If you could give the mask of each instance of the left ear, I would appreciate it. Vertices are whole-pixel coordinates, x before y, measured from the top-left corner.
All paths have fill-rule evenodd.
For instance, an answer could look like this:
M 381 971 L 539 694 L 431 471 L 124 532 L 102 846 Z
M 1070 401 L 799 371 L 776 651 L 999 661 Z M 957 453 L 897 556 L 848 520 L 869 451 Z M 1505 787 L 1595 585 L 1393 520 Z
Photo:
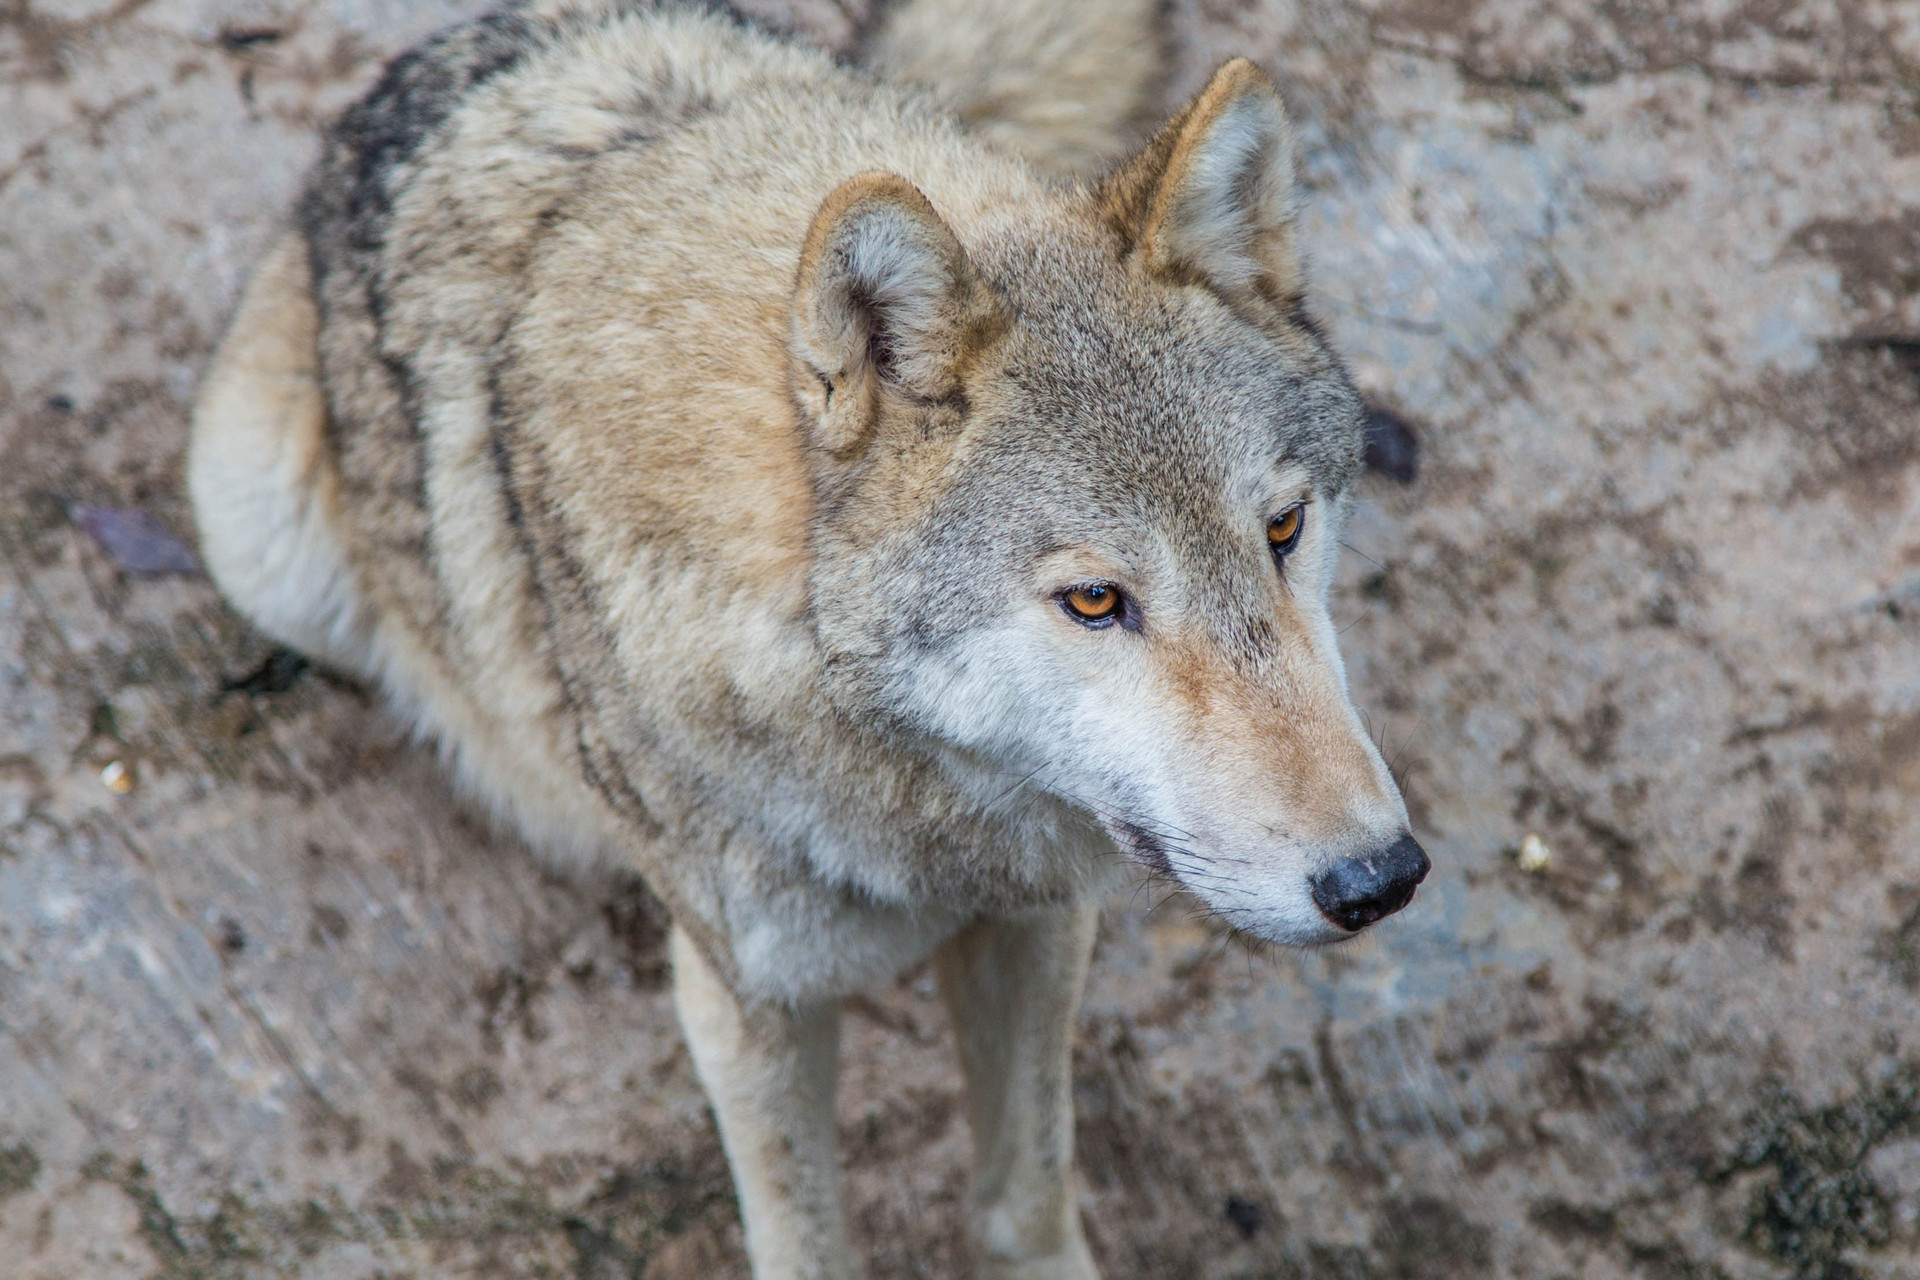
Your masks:
M 1268 77 L 1249 61 L 1240 57 L 1224 64 L 1197 97 L 1159 132 L 1144 150 L 1101 183 L 1097 191 L 1103 217 L 1147 270 L 1168 279 L 1204 284 L 1233 303 L 1258 302 L 1290 310 L 1297 304 L 1303 283 L 1295 243 L 1292 204 L 1294 181 L 1292 131 L 1280 97 Z
M 812 425 L 813 440 L 835 454 L 862 443 L 889 396 L 937 402 L 958 392 L 965 362 L 1004 327 L 1006 317 L 994 291 L 982 281 L 954 233 L 923 194 L 904 178 L 882 172 L 852 177 L 829 195 L 816 215 L 801 252 L 789 346 L 805 384 L 816 382 L 826 391 Z

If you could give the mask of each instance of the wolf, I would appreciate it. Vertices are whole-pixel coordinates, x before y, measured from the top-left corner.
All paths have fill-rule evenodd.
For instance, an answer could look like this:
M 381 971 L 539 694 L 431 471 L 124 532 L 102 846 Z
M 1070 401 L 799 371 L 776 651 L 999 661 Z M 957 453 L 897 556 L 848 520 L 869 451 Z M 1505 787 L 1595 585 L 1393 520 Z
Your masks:
M 1290 123 L 1267 76 L 1238 59 L 1128 156 L 1129 113 L 1154 76 L 1153 3 L 896 5 L 837 56 L 708 4 L 661 0 L 533 0 L 442 32 L 400 59 L 329 132 L 292 226 L 256 270 L 199 392 L 187 470 L 207 565 L 227 597 L 271 637 L 378 685 L 480 803 L 557 865 L 638 871 L 669 909 L 675 1005 L 734 1172 L 753 1272 L 761 1280 L 852 1276 L 832 1149 L 838 1001 L 931 958 L 956 1029 L 975 1147 L 968 1229 L 982 1276 L 1084 1280 L 1096 1274 L 1073 1197 L 1069 1048 L 1099 898 L 1134 866 L 1183 886 L 1234 931 L 1306 947 L 1347 938 L 1406 904 L 1428 869 L 1395 783 L 1351 704 L 1327 593 L 1364 446 L 1360 397 L 1304 305 Z

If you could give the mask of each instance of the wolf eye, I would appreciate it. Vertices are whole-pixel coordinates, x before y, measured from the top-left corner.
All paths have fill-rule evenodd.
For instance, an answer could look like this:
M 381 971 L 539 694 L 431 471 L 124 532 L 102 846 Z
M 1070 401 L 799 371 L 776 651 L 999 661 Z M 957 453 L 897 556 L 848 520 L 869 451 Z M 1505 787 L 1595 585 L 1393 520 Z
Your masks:
M 1092 625 L 1100 625 L 1116 620 L 1121 610 L 1124 598 L 1118 588 L 1108 583 L 1092 583 L 1069 589 L 1059 597 L 1064 608 L 1079 621 Z
M 1277 557 L 1283 557 L 1292 552 L 1297 544 L 1304 526 L 1304 507 L 1296 504 L 1272 519 L 1269 523 L 1267 533 L 1270 548 Z

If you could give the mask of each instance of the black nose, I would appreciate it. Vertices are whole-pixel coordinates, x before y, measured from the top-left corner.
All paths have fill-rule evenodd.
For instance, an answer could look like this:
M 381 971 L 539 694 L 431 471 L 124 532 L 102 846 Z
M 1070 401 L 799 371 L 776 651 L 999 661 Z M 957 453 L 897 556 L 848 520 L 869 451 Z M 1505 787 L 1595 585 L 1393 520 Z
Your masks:
M 1420 846 L 1409 834 L 1383 848 L 1343 860 L 1311 880 L 1314 902 L 1328 919 L 1349 932 L 1357 931 L 1404 908 L 1430 869 L 1430 861 Z

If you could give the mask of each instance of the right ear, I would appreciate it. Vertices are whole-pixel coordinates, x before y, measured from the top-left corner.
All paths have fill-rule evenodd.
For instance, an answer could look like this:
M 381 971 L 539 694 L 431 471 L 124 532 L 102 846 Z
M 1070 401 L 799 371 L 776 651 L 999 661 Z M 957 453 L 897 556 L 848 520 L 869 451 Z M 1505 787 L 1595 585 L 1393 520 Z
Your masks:
M 860 444 L 888 395 L 922 402 L 950 400 L 959 390 L 961 373 L 970 357 L 1005 328 L 1005 312 L 995 294 L 978 276 L 959 241 L 923 194 L 907 180 L 891 174 L 865 174 L 847 181 L 827 198 L 815 217 L 802 251 L 794 303 L 791 346 L 802 405 L 814 412 L 814 441 L 836 453 Z

